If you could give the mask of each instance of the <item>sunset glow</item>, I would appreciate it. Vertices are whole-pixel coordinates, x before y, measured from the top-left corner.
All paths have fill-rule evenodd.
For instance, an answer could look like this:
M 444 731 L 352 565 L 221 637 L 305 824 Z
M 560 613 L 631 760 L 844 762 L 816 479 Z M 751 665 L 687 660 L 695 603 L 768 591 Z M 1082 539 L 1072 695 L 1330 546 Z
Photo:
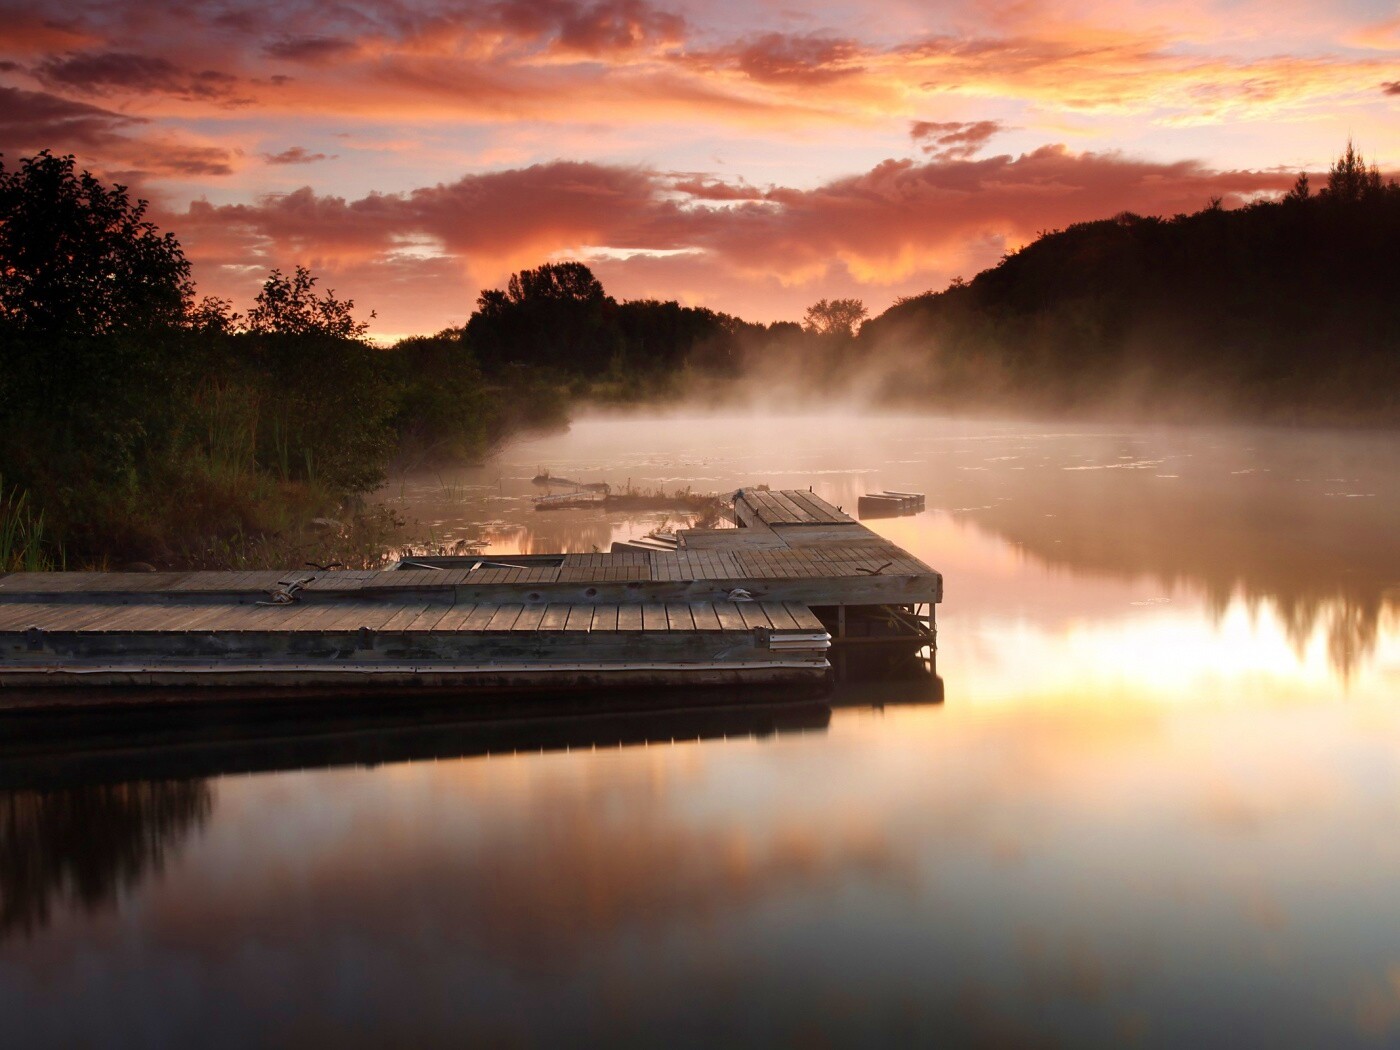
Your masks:
M 464 3 L 418 0 L 389 5 L 134 0 L 114 5 L 72 2 L 41 9 L 6 2 L 0 53 L 0 146 L 8 164 L 45 147 L 136 188 L 187 247 L 201 291 L 246 304 L 269 268 L 308 264 L 333 288 L 376 310 L 380 338 L 462 324 L 482 287 L 499 286 L 512 270 L 566 257 L 587 260 L 614 296 L 676 298 L 761 321 L 796 318 L 819 297 L 861 296 L 870 308 L 968 276 L 1045 230 L 1126 210 L 1155 215 L 1195 210 L 1217 195 L 1229 206 L 1286 189 L 1299 170 L 1323 171 L 1350 135 L 1385 170 L 1400 156 L 1400 22 L 1388 2 L 1114 5 L 1039 2 L 920 5 L 891 0 L 803 9 L 715 0 L 683 6 L 640 0 Z

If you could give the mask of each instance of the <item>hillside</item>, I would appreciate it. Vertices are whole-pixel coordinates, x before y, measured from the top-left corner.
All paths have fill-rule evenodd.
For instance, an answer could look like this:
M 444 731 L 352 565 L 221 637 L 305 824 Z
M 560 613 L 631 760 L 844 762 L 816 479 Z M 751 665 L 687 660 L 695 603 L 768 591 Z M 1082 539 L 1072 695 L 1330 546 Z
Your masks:
M 1399 422 L 1400 409 L 1400 185 L 1386 183 L 1349 148 L 1316 194 L 1303 176 L 1288 197 L 1227 211 L 1214 202 L 1202 211 L 1169 219 L 1125 214 L 1048 233 L 967 283 L 902 301 L 865 325 L 859 339 L 862 360 L 899 360 L 901 395 L 948 405 L 1016 402 L 1049 409 L 1140 408 L 1171 414 L 1221 413 L 1279 420 Z

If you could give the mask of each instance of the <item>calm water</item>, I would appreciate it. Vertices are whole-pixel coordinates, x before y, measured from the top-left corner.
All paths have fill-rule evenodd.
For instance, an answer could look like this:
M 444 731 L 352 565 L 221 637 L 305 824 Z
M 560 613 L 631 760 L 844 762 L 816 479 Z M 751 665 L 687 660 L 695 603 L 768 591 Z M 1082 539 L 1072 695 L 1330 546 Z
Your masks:
M 596 421 L 514 447 L 482 469 L 403 479 L 386 492 L 443 543 L 483 539 L 494 552 L 588 550 L 660 522 L 530 509 L 535 472 L 666 488 L 807 487 L 850 509 L 864 490 L 926 491 L 927 512 L 868 524 L 945 573 L 938 662 L 945 702 L 916 686 L 847 691 L 830 712 L 763 719 L 522 729 L 486 757 L 397 760 L 406 754 L 471 754 L 445 733 L 366 753 L 377 764 L 324 768 L 325 754 L 258 749 L 219 768 L 264 772 L 122 782 L 0 792 L 0 1041 L 6 1045 L 511 1044 L 923 1043 L 1368 1046 L 1400 1043 L 1400 436 L 1229 430 L 1174 430 L 832 417 L 795 420 Z M 625 735 L 650 744 L 594 747 Z

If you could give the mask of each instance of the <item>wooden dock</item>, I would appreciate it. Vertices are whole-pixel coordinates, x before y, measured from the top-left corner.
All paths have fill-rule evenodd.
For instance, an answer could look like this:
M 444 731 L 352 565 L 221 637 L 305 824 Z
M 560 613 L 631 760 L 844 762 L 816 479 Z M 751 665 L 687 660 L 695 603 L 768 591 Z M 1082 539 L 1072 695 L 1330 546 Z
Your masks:
M 381 571 L 106 573 L 14 573 L 0 577 L 0 709 L 116 702 L 132 690 L 175 690 L 181 697 L 201 695 L 189 685 L 260 692 L 278 688 L 315 689 L 339 696 L 378 690 L 555 691 L 665 685 L 788 685 L 809 693 L 829 679 L 829 648 L 849 644 L 932 644 L 933 605 L 941 600 L 941 576 L 810 492 L 747 490 L 735 494 L 736 529 L 681 530 L 675 550 L 622 550 L 593 554 L 423 558 Z

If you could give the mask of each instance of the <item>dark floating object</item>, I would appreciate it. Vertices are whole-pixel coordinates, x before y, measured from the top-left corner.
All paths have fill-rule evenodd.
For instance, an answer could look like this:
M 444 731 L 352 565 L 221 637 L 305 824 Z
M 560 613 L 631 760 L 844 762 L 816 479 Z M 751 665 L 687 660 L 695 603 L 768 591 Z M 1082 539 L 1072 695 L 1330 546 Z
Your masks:
M 922 493 L 888 491 L 860 496 L 858 502 L 858 514 L 861 519 L 903 516 L 917 513 L 925 509 L 925 497 Z
M 569 478 L 551 475 L 546 470 L 531 478 L 532 484 L 543 486 L 571 487 L 588 492 L 598 492 L 607 493 L 611 491 L 611 485 L 607 482 L 597 482 L 585 483 Z

